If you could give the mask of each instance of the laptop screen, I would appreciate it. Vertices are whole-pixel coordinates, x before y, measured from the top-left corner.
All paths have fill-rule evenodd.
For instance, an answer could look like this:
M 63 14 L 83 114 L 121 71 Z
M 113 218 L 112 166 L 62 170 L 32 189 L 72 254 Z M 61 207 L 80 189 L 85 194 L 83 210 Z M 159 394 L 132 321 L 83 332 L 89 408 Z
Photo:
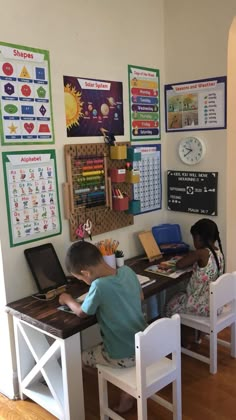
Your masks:
M 39 292 L 43 293 L 51 289 L 57 288 L 60 286 L 67 284 L 67 279 L 61 265 L 54 248 L 52 244 L 48 243 L 43 245 L 32 248 L 26 249 L 24 252 L 27 261 L 31 270 L 39 291 Z

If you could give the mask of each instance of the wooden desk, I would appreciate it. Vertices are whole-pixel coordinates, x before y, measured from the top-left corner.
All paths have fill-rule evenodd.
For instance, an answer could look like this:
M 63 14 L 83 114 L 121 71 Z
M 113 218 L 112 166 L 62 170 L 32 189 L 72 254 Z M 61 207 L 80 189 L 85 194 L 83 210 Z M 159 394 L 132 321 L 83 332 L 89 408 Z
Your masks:
M 80 332 L 96 323 L 96 317 L 81 319 L 71 314 L 57 310 L 58 304 L 58 298 L 48 302 L 36 300 L 30 296 L 11 303 L 7 304 L 7 312 L 13 316 L 20 395 L 21 399 L 28 397 L 43 407 L 59 419 L 68 420 L 85 420 L 81 353 Z M 157 281 L 143 288 L 144 297 L 147 298 L 173 285 L 185 278 L 186 274 L 180 278 L 174 279 L 145 272 L 144 269 L 151 264 L 148 260 L 133 258 L 125 262 L 137 273 L 145 275 Z M 79 283 L 69 286 L 68 292 L 76 297 L 86 292 L 88 287 Z
M 133 269 L 137 273 L 148 277 L 151 279 L 156 280 L 156 282 L 143 288 L 144 298 L 147 298 L 162 291 L 167 289 L 176 284 L 190 278 L 191 273 L 187 272 L 175 279 L 168 277 L 145 271 L 146 268 L 161 261 L 159 260 L 155 262 L 151 262 L 146 259 L 148 258 L 142 257 L 133 257 L 135 258 L 128 259 L 125 263 Z

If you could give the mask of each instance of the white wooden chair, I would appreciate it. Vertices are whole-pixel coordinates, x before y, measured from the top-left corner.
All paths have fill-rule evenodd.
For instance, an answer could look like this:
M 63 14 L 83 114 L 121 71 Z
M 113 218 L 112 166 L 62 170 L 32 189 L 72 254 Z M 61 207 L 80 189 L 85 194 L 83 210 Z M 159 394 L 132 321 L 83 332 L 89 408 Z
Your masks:
M 147 420 L 147 398 L 151 398 L 155 401 L 173 412 L 173 420 L 182 420 L 181 395 L 181 364 L 180 341 L 180 319 L 179 315 L 175 315 L 171 318 L 163 318 L 156 321 L 146 328 L 145 332 L 140 332 L 135 335 L 135 348 L 136 366 L 131 368 L 114 368 L 101 365 L 98 365 L 99 395 L 100 409 L 100 418 L 104 420 L 110 418 L 116 420 L 120 420 L 123 418 L 108 407 L 108 403 L 107 382 L 110 382 L 137 399 L 137 416 L 138 420 Z M 173 404 L 154 394 L 172 382 L 172 394 Z M 172 359 L 165 357 L 172 354 Z
M 181 324 L 193 328 L 209 335 L 209 342 L 210 346 L 209 353 L 209 357 L 206 357 L 195 352 L 182 347 L 182 353 L 186 354 L 210 365 L 210 373 L 215 374 L 217 371 L 217 342 L 227 347 L 231 347 L 231 356 L 235 358 L 236 356 L 236 272 L 232 273 L 228 273 L 221 276 L 214 282 L 210 283 L 210 295 L 209 297 L 210 313 L 209 317 L 198 316 L 189 314 L 180 314 L 181 320 Z M 223 340 L 217 339 L 217 334 L 228 326 L 231 326 L 231 341 L 230 343 Z M 219 315 L 217 315 L 217 311 L 224 306 L 223 312 Z

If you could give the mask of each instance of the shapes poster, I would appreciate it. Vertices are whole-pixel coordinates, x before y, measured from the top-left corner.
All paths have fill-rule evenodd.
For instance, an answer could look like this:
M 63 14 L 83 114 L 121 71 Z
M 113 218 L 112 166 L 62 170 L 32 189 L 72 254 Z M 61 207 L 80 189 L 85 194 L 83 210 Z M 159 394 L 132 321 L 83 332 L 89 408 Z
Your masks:
M 3 145 L 30 144 L 45 144 L 54 143 L 54 135 L 52 109 L 50 75 L 49 56 L 48 51 L 10 44 L 4 43 L 0 43 L 0 132 L 1 142 Z
M 4 171 L 6 200 L 7 204 L 8 220 L 10 240 L 11 247 L 19 245 L 24 243 L 39 240 L 48 237 L 56 235 L 61 233 L 61 220 L 58 195 L 58 188 L 56 168 L 56 158 L 54 149 L 44 151 L 4 152 L 2 155 Z
M 185 131 L 218 129 L 222 129 L 226 128 L 226 76 L 192 81 L 175 84 L 165 85 L 166 132 L 177 131 Z
M 149 145 L 137 146 L 133 146 L 136 153 L 137 152 L 141 152 L 141 161 L 132 161 L 133 168 L 140 171 L 140 182 L 133 185 L 133 196 L 134 200 L 140 200 L 141 209 L 140 213 L 150 212 L 161 208 L 162 200 L 161 177 L 161 145 L 153 145 Z
M 134 66 L 129 64 L 128 68 L 129 88 L 130 118 L 130 135 L 131 141 L 156 140 L 160 140 L 160 85 L 159 70 Z
M 124 135 L 123 104 L 123 88 L 121 82 L 106 81 L 102 80 L 88 79 L 77 77 L 64 76 L 64 96 L 66 120 L 67 137 L 71 137 L 102 136 L 101 127 L 116 135 Z

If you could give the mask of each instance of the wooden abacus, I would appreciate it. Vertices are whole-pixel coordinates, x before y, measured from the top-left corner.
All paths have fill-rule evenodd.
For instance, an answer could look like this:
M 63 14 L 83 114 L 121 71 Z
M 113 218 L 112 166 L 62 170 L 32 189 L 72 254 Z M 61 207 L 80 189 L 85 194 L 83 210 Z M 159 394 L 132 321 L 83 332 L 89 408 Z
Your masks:
M 65 145 L 64 149 L 65 153 L 65 157 L 67 181 L 63 186 L 64 198 L 64 208 L 65 218 L 69 220 L 70 226 L 70 237 L 72 241 L 77 240 L 76 230 L 79 224 L 84 224 L 88 218 L 92 223 L 92 236 L 128 226 L 133 224 L 133 215 L 123 211 L 114 211 L 112 208 L 112 186 L 116 186 L 116 184 L 112 184 L 109 175 L 109 169 L 114 168 L 119 169 L 125 166 L 126 160 L 118 160 L 110 159 L 109 150 L 109 146 L 105 144 L 90 143 L 84 144 Z M 122 190 L 128 197 L 132 197 L 132 185 L 125 182 L 122 185 Z M 122 142 L 115 146 L 124 145 L 130 145 Z

